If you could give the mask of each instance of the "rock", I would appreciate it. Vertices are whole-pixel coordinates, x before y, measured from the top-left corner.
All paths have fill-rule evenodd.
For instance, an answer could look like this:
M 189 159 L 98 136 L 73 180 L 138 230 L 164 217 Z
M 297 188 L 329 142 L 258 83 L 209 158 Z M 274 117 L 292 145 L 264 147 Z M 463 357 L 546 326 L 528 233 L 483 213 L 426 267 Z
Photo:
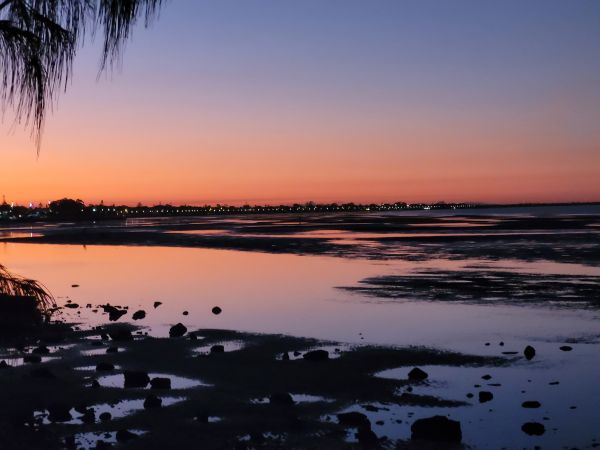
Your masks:
M 189 315 L 189 312 L 187 311 L 183 311 L 182 315 L 183 314 L 185 316 Z
M 531 436 L 540 436 L 544 434 L 545 432 L 545 428 L 543 424 L 535 422 L 528 422 L 524 424 L 523 424 L 521 428 L 523 432 Z
M 304 360 L 316 362 L 314 361 L 325 361 L 329 359 L 329 355 L 328 351 L 324 350 L 315 350 L 304 353 L 303 358 Z
M 367 416 L 359 412 L 353 412 L 341 413 L 337 414 L 338 422 L 339 420 L 340 425 L 348 427 L 356 427 L 358 428 L 365 427 L 370 429 L 371 425 L 369 420 Z
M 95 389 L 100 388 L 100 384 L 99 384 L 98 380 L 93 380 L 91 383 L 90 387 Z
M 171 382 L 170 378 L 162 377 L 156 377 L 149 381 L 152 388 L 153 389 L 171 389 Z
M 132 318 L 134 320 L 141 320 L 145 318 L 146 316 L 146 312 L 143 310 L 139 310 L 133 313 Z
M 104 412 L 99 415 L 100 422 L 107 422 L 111 420 L 112 418 L 112 417 L 111 413 L 107 412 Z
M 293 406 L 295 403 L 292 397 L 289 393 L 280 392 L 278 393 L 272 393 L 269 399 L 270 401 L 270 404 L 284 406 Z
M 480 391 L 478 394 L 480 404 L 481 403 L 485 403 L 490 401 L 493 399 L 493 395 L 491 392 L 487 391 Z
M 104 312 L 109 314 L 109 320 L 112 321 L 118 321 L 121 317 L 127 313 L 127 310 L 117 308 L 111 305 L 107 304 L 108 305 L 101 305 L 101 307 L 104 311 Z
M 522 403 L 522 407 L 525 408 L 537 408 L 541 407 L 541 403 L 538 401 L 526 401 Z
M 191 341 L 195 341 L 199 339 L 198 338 L 196 334 L 194 333 L 190 333 L 189 332 L 188 337 Z
M 118 353 L 119 349 L 120 348 L 112 346 L 108 348 L 107 347 L 106 353 Z
M 408 374 L 408 379 L 412 381 L 420 381 L 424 380 L 428 378 L 428 374 L 424 371 L 421 369 L 416 367 L 411 370 Z
M 466 396 L 468 398 L 473 398 L 474 396 L 475 395 L 471 393 L 467 393 Z
M 567 351 L 571 351 L 574 349 L 570 346 L 566 345 L 562 346 L 560 348 L 561 351 L 569 352 Z
M 118 328 L 118 329 L 111 330 L 109 334 L 110 338 L 115 341 L 119 342 L 124 341 L 131 341 L 133 340 L 133 336 L 130 330 L 122 328 Z
M 124 371 L 124 375 L 125 379 L 124 383 L 124 387 L 129 388 L 143 388 L 147 386 L 150 381 L 150 379 L 147 373 L 142 371 Z
M 214 315 L 218 315 L 221 314 L 222 310 L 219 306 L 216 306 L 212 308 L 212 312 Z
M 226 352 L 225 351 L 224 345 L 218 344 L 211 346 L 210 351 L 211 354 L 222 353 Z
M 155 301 L 153 305 L 153 306 L 155 310 L 158 306 L 162 305 L 162 302 L 158 301 Z
M 183 324 L 179 323 L 170 328 L 169 335 L 171 337 L 180 337 L 186 334 L 187 330 L 187 329 Z
M 85 410 L 81 418 L 80 418 L 83 423 L 86 424 L 94 424 L 95 422 L 95 415 L 94 410 L 90 408 Z
M 1 360 L 3 361 L 0 361 L 0 369 L 6 369 L 12 367 L 8 365 L 5 360 Z
M 154 395 L 148 395 L 145 400 L 144 403 L 144 407 L 145 409 L 149 409 L 158 408 L 162 406 L 162 399 Z
M 372 446 L 378 443 L 378 438 L 376 434 L 372 431 L 370 427 L 360 427 L 355 435 L 359 443 L 360 444 L 366 446 Z
M 115 369 L 114 365 L 110 363 L 106 362 L 101 362 L 96 365 L 96 371 L 111 371 Z
M 67 422 L 72 420 L 72 416 L 70 412 L 71 408 L 64 404 L 54 404 L 50 406 L 49 405 L 48 410 L 49 414 L 48 419 L 52 422 Z
M 139 436 L 125 429 L 121 429 L 116 432 L 116 438 L 117 442 L 125 442 L 129 441 L 138 437 Z
M 485 380 L 489 380 L 492 379 L 492 376 L 488 374 L 484 375 L 481 378 Z
M 76 303 L 68 303 L 63 306 L 66 308 L 75 309 L 79 308 L 79 305 Z
M 534 358 L 536 354 L 536 353 L 535 349 L 531 346 L 528 345 L 524 350 L 524 355 L 528 361 Z
M 447 418 L 447 417 L 438 415 L 433 417 L 421 419 L 414 422 L 411 427 L 411 439 L 416 440 L 423 440 L 441 442 L 461 443 L 462 437 L 461 423 Z
M 72 284 L 71 287 L 74 288 L 80 287 L 79 286 L 79 284 Z
M 284 352 L 282 355 L 281 360 L 284 361 L 288 361 L 290 360 L 290 356 L 289 356 L 288 352 Z
M 37 347 L 32 350 L 32 354 L 42 355 L 46 355 L 50 354 L 50 350 L 45 346 L 42 345 L 42 346 Z
M 41 358 L 39 355 L 35 354 L 27 354 L 23 356 L 23 362 L 26 363 L 39 363 L 41 362 Z

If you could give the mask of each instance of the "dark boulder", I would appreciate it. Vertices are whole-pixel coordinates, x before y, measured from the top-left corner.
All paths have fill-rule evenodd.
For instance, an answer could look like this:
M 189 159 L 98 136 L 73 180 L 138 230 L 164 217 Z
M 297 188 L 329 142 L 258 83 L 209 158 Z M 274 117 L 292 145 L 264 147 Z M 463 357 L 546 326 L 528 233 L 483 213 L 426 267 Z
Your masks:
M 52 422 L 67 422 L 72 420 L 72 416 L 70 412 L 71 409 L 72 408 L 64 404 L 54 404 L 50 406 L 49 405 L 48 410 L 49 414 L 48 419 Z
M 216 306 L 212 308 L 212 312 L 214 315 L 218 315 L 221 314 L 222 310 L 219 306 Z
M 224 345 L 218 344 L 214 344 L 216 345 L 211 346 L 210 351 L 211 354 L 222 353 L 226 352 L 225 351 L 225 349 Z
M 190 314 L 189 313 L 188 311 L 183 311 L 182 315 L 186 316 Z
M 569 352 L 567 351 L 571 351 L 574 349 L 570 346 L 566 345 L 562 346 L 560 348 L 561 351 Z
M 532 346 L 528 345 L 524 350 L 523 354 L 527 360 L 530 360 L 534 358 L 536 354 L 536 352 L 534 348 Z
M 109 314 L 109 320 L 112 321 L 118 321 L 121 317 L 127 313 L 127 310 L 117 308 L 111 305 L 107 304 L 108 305 L 103 305 L 101 306 L 104 311 L 104 312 Z
M 325 361 L 329 360 L 329 355 L 328 351 L 324 350 L 312 350 L 314 351 L 309 351 L 305 353 L 304 352 L 303 358 L 304 360 L 316 362 L 321 361 Z
M 289 393 L 281 392 L 277 392 L 279 393 L 272 393 L 269 399 L 270 400 L 270 404 L 284 406 L 293 406 L 295 403 L 292 397 Z
M 23 362 L 26 363 L 40 363 L 41 361 L 41 356 L 36 354 L 27 354 L 23 356 Z
M 171 382 L 170 378 L 162 377 L 156 377 L 150 380 L 150 384 L 152 389 L 171 389 Z
M 41 345 L 33 349 L 32 352 L 33 354 L 42 355 L 46 355 L 50 354 L 50 350 L 45 346 Z
M 114 341 L 120 342 L 125 341 L 131 341 L 133 340 L 133 336 L 130 330 L 123 328 L 116 328 L 118 329 L 111 330 L 109 334 L 110 338 Z
M 358 412 L 354 412 L 341 413 L 337 414 L 338 422 L 339 420 L 340 425 L 348 427 L 354 427 L 359 428 L 366 427 L 370 429 L 371 425 L 369 419 L 365 414 Z
M 426 372 L 419 368 L 415 367 L 408 374 L 408 379 L 412 381 L 422 381 L 428 378 L 428 374 Z
M 487 380 L 486 381 L 491 379 L 492 377 L 491 375 L 487 374 L 485 375 L 484 375 L 481 377 L 483 380 Z
M 436 416 L 415 421 L 411 427 L 411 438 L 414 440 L 424 440 L 440 442 L 460 443 L 462 439 L 462 432 L 460 422 L 449 419 L 444 416 Z
M 525 408 L 539 408 L 541 407 L 541 403 L 538 401 L 526 401 L 522 403 L 522 407 Z
M 134 320 L 141 320 L 145 318 L 146 316 L 146 312 L 143 310 L 139 310 L 133 313 L 132 318 Z
M 94 410 L 90 408 L 91 409 L 86 409 L 80 419 L 84 424 L 94 424 L 95 422 L 95 414 Z
M 481 403 L 485 403 L 490 401 L 493 399 L 493 395 L 491 392 L 487 391 L 480 391 L 478 395 L 480 404 Z
M 155 301 L 153 305 L 153 306 L 155 310 L 158 306 L 162 305 L 162 302 L 158 301 Z
M 147 386 L 150 381 L 150 379 L 147 373 L 143 371 L 124 371 L 124 376 L 125 380 L 124 383 L 124 387 L 129 388 L 143 388 Z
M 170 328 L 169 335 L 171 337 L 180 337 L 186 334 L 187 330 L 187 329 L 183 324 L 179 323 Z
M 288 352 L 284 352 L 282 355 L 281 360 L 284 361 L 288 361 L 290 360 L 290 356 L 289 356 Z
M 524 424 L 523 424 L 521 428 L 523 432 L 531 436 L 540 436 L 544 434 L 545 432 L 545 428 L 543 424 L 535 422 L 529 422 Z
M 99 415 L 100 422 L 107 422 L 111 420 L 112 418 L 112 417 L 111 413 L 107 412 L 104 412 Z
M 138 437 L 138 435 L 129 431 L 125 429 L 121 429 L 116 432 L 116 438 L 117 442 L 126 442 L 134 439 Z
M 162 406 L 162 399 L 154 395 L 148 395 L 145 400 L 144 403 L 144 407 L 145 409 L 149 409 L 158 408 Z
M 367 446 L 369 447 L 374 446 L 379 442 L 377 435 L 372 431 L 370 427 L 360 427 L 356 433 L 356 437 L 359 443 L 363 446 Z
M 1 360 L 0 363 L 0 369 L 7 369 L 11 367 L 11 366 L 7 364 L 5 360 Z

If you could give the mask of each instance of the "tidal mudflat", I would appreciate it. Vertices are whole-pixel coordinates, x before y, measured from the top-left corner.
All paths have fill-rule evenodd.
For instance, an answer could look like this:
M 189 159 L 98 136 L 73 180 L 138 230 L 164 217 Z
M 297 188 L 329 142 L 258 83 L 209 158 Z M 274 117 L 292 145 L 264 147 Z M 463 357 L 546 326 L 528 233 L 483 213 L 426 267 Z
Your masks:
M 509 215 L 415 216 L 369 214 L 290 217 L 212 217 L 88 224 L 42 224 L 9 230 L 0 244 L 3 263 L 14 270 L 40 280 L 55 294 L 62 309 L 53 317 L 62 323 L 34 338 L 3 342 L 0 357 L 8 366 L 0 371 L 2 409 L 0 435 L 2 448 L 102 448 L 110 444 L 124 448 L 188 448 L 191 441 L 205 448 L 346 448 L 350 447 L 431 448 L 466 446 L 474 448 L 594 448 L 600 444 L 594 417 L 600 398 L 598 386 L 600 347 L 600 258 L 599 216 L 595 210 L 582 215 L 519 213 Z M 429 443 L 420 420 L 438 416 L 449 418 L 426 424 L 451 443 Z M 38 362 L 23 360 L 42 345 L 49 349 Z M 182 336 L 170 330 L 180 322 L 186 328 Z M 126 372 L 139 381 L 125 388 Z M 455 421 L 460 423 L 461 444 L 456 443 Z

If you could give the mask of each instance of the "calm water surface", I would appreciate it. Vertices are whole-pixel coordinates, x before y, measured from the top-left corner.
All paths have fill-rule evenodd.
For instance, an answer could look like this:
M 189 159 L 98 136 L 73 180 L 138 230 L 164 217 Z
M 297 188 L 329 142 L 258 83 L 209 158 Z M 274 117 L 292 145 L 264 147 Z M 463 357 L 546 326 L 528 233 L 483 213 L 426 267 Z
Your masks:
M 531 362 L 520 359 L 509 368 L 462 368 L 430 367 L 431 383 L 415 389 L 416 393 L 430 394 L 463 401 L 468 392 L 478 392 L 473 384 L 487 385 L 480 377 L 489 372 L 500 386 L 485 387 L 496 395 L 492 402 L 456 408 L 391 407 L 388 412 L 368 413 L 374 420 L 385 419 L 385 425 L 373 426 L 376 433 L 398 438 L 408 438 L 413 420 L 439 413 L 461 419 L 466 442 L 480 448 L 531 448 L 537 444 L 547 449 L 571 446 L 590 449 L 598 436 L 596 429 L 596 409 L 600 402 L 600 314 L 594 309 L 431 302 L 366 298 L 337 288 L 354 285 L 365 277 L 404 273 L 421 268 L 455 269 L 476 265 L 535 274 L 583 274 L 600 276 L 600 267 L 550 262 L 525 263 L 516 261 L 442 260 L 418 262 L 396 260 L 384 261 L 187 248 L 57 245 L 0 243 L 0 261 L 11 270 L 43 282 L 62 303 L 71 300 L 83 306 L 109 303 L 129 307 L 130 313 L 143 308 L 148 316 L 138 323 L 154 335 L 166 336 L 171 325 L 181 322 L 190 328 L 220 328 L 315 337 L 355 344 L 422 345 L 486 355 L 500 355 L 505 351 L 521 351 L 526 344 L 535 345 L 539 355 Z M 107 322 L 107 316 L 83 308 L 63 313 L 66 319 L 80 321 L 87 326 Z M 542 437 L 530 437 L 521 432 L 520 423 L 533 420 L 544 423 L 548 432 Z M 532 410 L 521 408 L 521 401 L 539 400 L 543 408 Z M 406 377 L 407 367 L 379 374 L 388 377 Z M 561 352 L 558 347 L 570 340 L 573 352 Z M 220 316 L 211 315 L 211 308 L 217 305 L 224 309 Z M 156 301 L 164 302 L 157 310 L 151 305 Z M 550 381 L 560 381 L 560 385 L 550 385 Z

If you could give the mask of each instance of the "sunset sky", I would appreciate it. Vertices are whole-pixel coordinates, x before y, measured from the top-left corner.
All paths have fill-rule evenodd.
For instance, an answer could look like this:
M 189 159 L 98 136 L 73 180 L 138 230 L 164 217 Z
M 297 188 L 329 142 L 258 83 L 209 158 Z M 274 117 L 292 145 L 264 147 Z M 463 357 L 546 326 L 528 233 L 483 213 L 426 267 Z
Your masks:
M 224 0 L 202 1 L 171 0 L 149 30 L 137 29 L 125 52 L 121 69 L 97 79 L 100 52 L 97 42 L 83 48 L 76 61 L 74 80 L 47 119 L 40 156 L 27 130 L 13 126 L 9 111 L 0 125 L 0 195 L 22 204 L 44 202 L 65 196 L 109 203 L 285 203 L 309 201 L 470 201 L 493 202 L 549 201 L 600 201 L 600 0 L 464 0 L 442 1 L 416 0 Z

